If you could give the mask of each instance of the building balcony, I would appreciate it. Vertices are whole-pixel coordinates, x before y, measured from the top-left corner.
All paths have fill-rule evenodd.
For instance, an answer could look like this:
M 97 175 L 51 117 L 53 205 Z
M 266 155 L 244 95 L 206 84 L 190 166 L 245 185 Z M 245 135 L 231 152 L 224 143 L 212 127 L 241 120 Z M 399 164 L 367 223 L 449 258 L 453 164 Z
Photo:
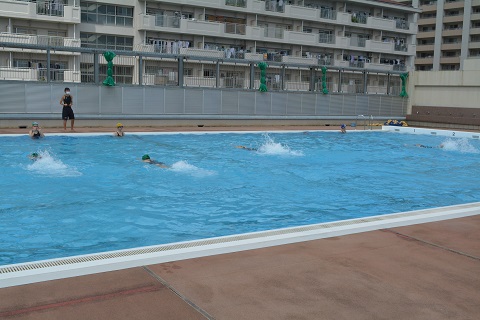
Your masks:
M 442 32 L 442 37 L 455 36 L 461 36 L 462 34 L 462 29 L 460 28 L 456 29 L 444 29 Z
M 366 62 L 365 64 L 365 68 L 371 70 L 388 71 L 392 71 L 393 69 L 393 65 L 382 64 L 378 63 L 370 63 Z
M 393 42 L 385 42 L 373 40 L 366 40 L 366 44 L 365 49 L 368 51 L 376 52 L 389 53 L 393 53 L 394 47 L 394 46 Z
M 393 30 L 396 28 L 396 24 L 395 20 L 379 18 L 375 17 L 368 17 L 367 22 L 367 26 L 377 29 L 388 30 Z M 408 30 L 408 27 L 404 28 Z
M 17 44 L 34 45 L 38 45 L 52 47 L 71 47 L 78 48 L 82 45 L 80 39 L 68 38 L 60 37 L 56 36 L 36 35 L 17 34 L 11 33 L 0 33 L 0 42 Z
M 68 23 L 80 23 L 80 7 L 60 4 L 53 5 L 50 1 L 40 1 L 34 2 L 26 1 L 4 0 L 0 0 L 0 16 L 11 18 L 35 20 Z
M 422 39 L 435 38 L 435 31 L 419 31 L 417 34 L 417 39 Z
M 419 18 L 417 22 L 418 26 L 431 25 L 435 25 L 436 21 L 436 18 L 434 17 L 430 17 L 432 18 Z
M 480 49 L 480 41 L 476 41 L 478 42 L 471 42 L 468 44 L 468 48 L 471 49 Z
M 293 56 L 282 56 L 281 58 L 281 62 L 289 64 L 311 65 L 317 65 L 318 63 L 318 59 L 316 58 L 310 57 L 312 58 Z
M 480 20 L 480 13 L 472 13 L 470 19 L 472 21 L 476 21 Z
M 434 44 L 429 44 L 427 45 L 417 45 L 416 47 L 416 51 L 419 52 L 432 52 L 433 54 L 434 48 Z
M 285 30 L 283 33 L 284 33 L 284 40 L 290 43 L 293 43 L 303 45 L 309 45 L 314 46 L 318 44 L 318 34 L 300 32 L 290 31 Z
M 459 43 L 445 43 L 441 44 L 441 50 L 456 50 L 460 51 L 461 49 L 461 42 L 457 42 Z
M 452 16 L 444 16 L 443 19 L 443 23 L 450 23 L 457 22 L 462 23 L 463 21 L 463 15 L 454 15 Z
M 444 4 L 444 8 L 445 10 L 452 9 L 457 9 L 464 8 L 465 4 L 465 1 L 454 1 L 450 2 L 446 1 Z
M 427 5 L 423 5 L 419 8 L 421 9 L 423 13 L 432 12 L 436 12 L 437 8 L 437 4 L 435 3 L 433 4 Z
M 35 81 L 47 81 L 47 71 L 50 72 L 50 78 L 52 82 L 74 82 L 78 83 L 81 82 L 81 75 L 80 71 L 63 69 L 51 69 L 49 71 L 45 68 L 22 68 L 4 67 L 0 67 L 0 79 L 3 80 Z
M 460 57 L 458 56 L 456 57 L 441 57 L 440 60 L 440 64 L 460 64 Z
M 470 35 L 479 35 L 480 33 L 480 28 L 471 28 L 470 31 Z
M 418 65 L 433 65 L 433 55 L 428 57 L 422 58 L 415 58 L 415 64 Z

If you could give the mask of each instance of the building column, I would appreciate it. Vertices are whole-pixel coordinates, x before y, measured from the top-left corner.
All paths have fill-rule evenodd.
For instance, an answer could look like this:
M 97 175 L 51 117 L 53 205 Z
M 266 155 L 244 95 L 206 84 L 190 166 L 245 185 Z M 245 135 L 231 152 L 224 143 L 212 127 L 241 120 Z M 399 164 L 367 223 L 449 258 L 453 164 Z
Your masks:
M 138 58 L 139 58 L 138 67 L 138 79 L 139 77 L 138 83 L 140 86 L 144 85 L 143 76 L 143 59 L 142 55 L 139 55 Z
M 220 88 L 220 60 L 217 60 L 216 63 L 216 88 Z
M 250 78 L 249 89 L 254 89 L 255 73 L 255 65 L 252 61 L 252 63 L 250 63 Z
M 310 75 L 309 90 L 310 92 L 314 92 L 315 90 L 315 73 L 316 69 L 315 67 L 311 67 L 310 70 Z
M 390 95 L 390 83 L 391 75 L 389 72 L 387 75 L 387 90 L 386 94 L 389 95 Z
M 181 55 L 179 58 L 178 56 L 178 85 L 179 87 L 183 87 L 184 85 L 184 59 Z
M 442 42 L 443 21 L 444 13 L 444 4 L 445 0 L 438 0 L 437 3 L 437 12 L 435 30 L 434 54 L 433 59 L 433 67 L 432 71 L 439 71 L 440 69 L 441 48 Z
M 341 93 L 342 91 L 342 79 L 343 71 L 341 68 L 339 71 L 339 81 L 338 85 L 337 92 Z
M 50 75 L 51 69 L 51 52 L 49 48 L 47 50 L 47 71 L 46 69 L 47 74 L 46 79 L 47 83 L 50 83 L 51 81 L 51 73 Z
M 281 68 L 280 85 L 281 85 L 280 89 L 281 91 L 285 90 L 285 82 L 286 70 L 286 66 L 284 65 L 283 64 Z
M 368 74 L 366 70 L 364 70 L 363 73 L 363 92 L 365 95 L 368 91 L 367 80 L 368 82 Z
M 469 50 L 470 28 L 464 27 L 466 26 L 470 26 L 471 22 L 471 18 L 472 0 L 464 0 L 464 14 L 463 18 L 462 39 L 461 43 L 460 64 L 460 70 L 464 70 L 464 63 L 465 59 L 469 56 Z

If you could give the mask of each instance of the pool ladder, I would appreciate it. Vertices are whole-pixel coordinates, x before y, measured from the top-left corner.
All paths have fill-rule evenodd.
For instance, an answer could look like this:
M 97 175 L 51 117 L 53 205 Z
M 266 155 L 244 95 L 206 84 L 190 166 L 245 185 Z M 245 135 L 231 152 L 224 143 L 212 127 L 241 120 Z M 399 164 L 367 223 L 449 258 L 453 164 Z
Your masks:
M 368 126 L 370 130 L 372 130 L 373 116 L 373 115 L 368 116 L 362 115 L 357 115 L 356 120 L 355 126 L 355 130 L 356 130 L 359 119 L 363 119 L 363 125 L 365 131 L 367 126 Z

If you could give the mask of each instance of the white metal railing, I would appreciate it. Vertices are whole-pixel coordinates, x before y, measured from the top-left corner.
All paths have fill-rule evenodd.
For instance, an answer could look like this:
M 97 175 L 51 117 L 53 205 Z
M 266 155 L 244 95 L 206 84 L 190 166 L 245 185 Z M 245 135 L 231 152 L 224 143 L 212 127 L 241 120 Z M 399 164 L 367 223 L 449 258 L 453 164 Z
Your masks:
M 225 0 L 225 5 L 230 6 L 241 7 L 245 8 L 247 4 L 247 0 Z
M 246 26 L 245 24 L 229 23 L 225 23 L 225 27 L 224 31 L 225 33 L 236 34 L 245 35 L 246 33 Z
M 284 28 L 276 27 L 264 27 L 264 35 L 265 37 L 283 39 L 284 37 Z
M 0 42 L 31 45 L 36 45 L 56 47 L 80 47 L 81 43 L 80 39 L 60 37 L 61 36 L 35 35 L 23 34 L 3 32 L 0 35 Z
M 64 16 L 64 7 L 65 5 L 57 0 L 50 0 L 42 1 L 38 0 L 36 4 L 37 4 L 37 14 L 41 15 L 56 16 Z
M 265 9 L 266 11 L 275 12 L 279 12 L 283 13 L 285 9 L 285 1 L 279 2 L 281 1 L 273 0 L 265 0 Z
M 181 16 L 177 15 L 164 15 L 159 14 L 155 15 L 155 26 L 162 27 L 176 28 L 180 28 L 180 24 Z
M 334 34 L 326 33 L 319 33 L 319 43 L 334 44 L 335 42 L 335 36 Z

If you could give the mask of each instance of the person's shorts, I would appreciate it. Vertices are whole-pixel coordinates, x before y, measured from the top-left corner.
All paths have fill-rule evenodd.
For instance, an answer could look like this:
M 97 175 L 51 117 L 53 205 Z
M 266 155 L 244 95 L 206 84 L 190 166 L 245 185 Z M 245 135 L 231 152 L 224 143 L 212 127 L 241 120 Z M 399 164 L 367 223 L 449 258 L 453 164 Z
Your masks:
M 70 107 L 63 107 L 62 113 L 62 117 L 64 120 L 71 119 L 75 119 L 74 113 L 72 108 Z

